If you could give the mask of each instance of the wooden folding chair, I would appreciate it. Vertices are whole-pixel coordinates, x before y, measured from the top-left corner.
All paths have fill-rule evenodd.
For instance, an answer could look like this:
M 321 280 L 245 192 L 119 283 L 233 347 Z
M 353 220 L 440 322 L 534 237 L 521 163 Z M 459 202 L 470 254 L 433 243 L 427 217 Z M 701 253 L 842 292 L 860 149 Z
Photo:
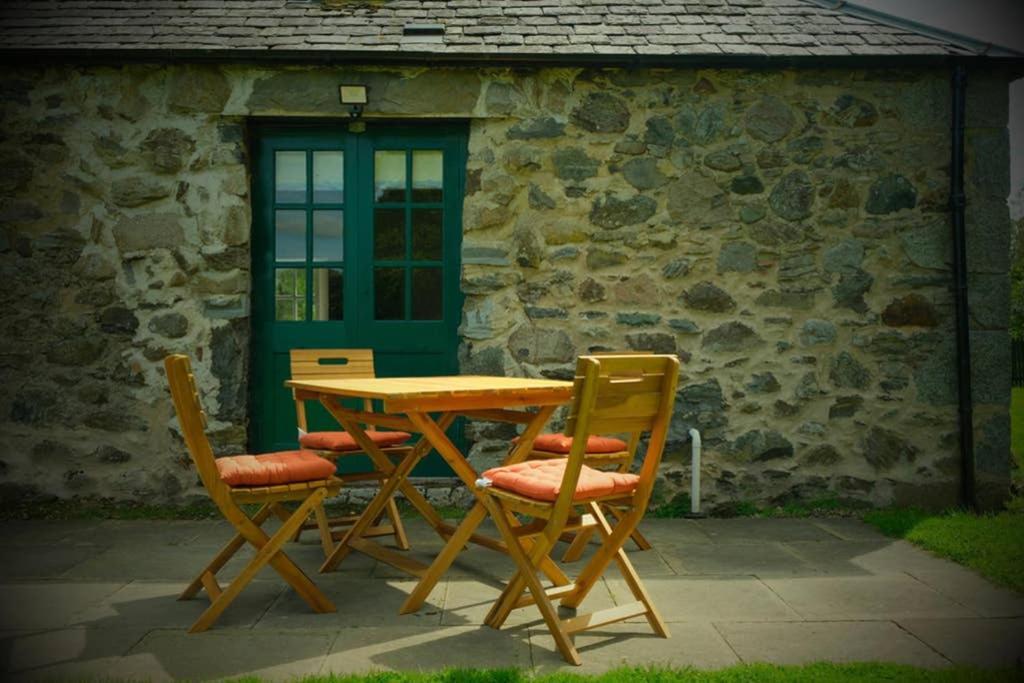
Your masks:
M 588 438 L 584 456 L 584 464 L 595 469 L 609 469 L 620 472 L 629 472 L 632 467 L 641 433 L 638 431 L 628 435 L 628 442 L 618 438 L 592 436 Z M 559 434 L 541 434 L 534 442 L 529 459 L 564 458 L 568 456 L 573 442 L 572 437 Z M 570 544 L 562 558 L 562 562 L 575 562 L 581 558 L 594 533 L 594 528 L 584 528 L 573 534 L 563 534 L 562 540 Z M 638 528 L 633 530 L 631 538 L 639 550 L 645 551 L 651 549 L 651 544 Z M 589 354 L 598 357 L 606 357 L 620 355 L 652 355 L 651 351 L 636 351 L 632 352 L 614 351 Z M 605 513 L 615 515 L 615 510 L 605 506 Z
M 518 569 L 485 619 L 488 625 L 499 629 L 513 609 L 536 604 L 558 647 L 566 661 L 578 665 L 582 662 L 571 638 L 571 634 L 643 615 L 658 636 L 668 637 L 668 630 L 622 548 L 643 516 L 655 482 L 672 413 L 678 377 L 679 359 L 666 355 L 582 357 L 578 360 L 574 400 L 564 433 L 573 437 L 573 447 L 567 459 L 527 461 L 486 471 L 478 483 L 483 501 L 506 543 Z M 595 526 L 602 537 L 601 547 L 571 584 L 545 589 L 537 575 L 538 568 L 564 531 Z M 650 432 L 648 447 L 639 475 L 596 470 L 584 465 L 586 442 L 591 435 Z M 551 600 L 557 598 L 565 607 L 578 607 L 613 559 L 637 601 L 589 614 L 561 620 Z M 612 527 L 601 507 L 614 506 L 621 515 Z M 531 517 L 535 520 L 517 527 L 513 515 Z M 519 540 L 534 537 L 533 545 L 527 550 Z
M 179 596 L 180 600 L 190 599 L 204 588 L 211 603 L 190 628 L 189 633 L 203 632 L 216 621 L 224 610 L 268 562 L 317 613 L 335 612 L 335 606 L 281 549 L 309 515 L 326 497 L 336 495 L 343 483 L 333 477 L 334 465 L 308 451 L 292 451 L 255 456 L 215 458 L 205 433 L 206 417 L 202 410 L 189 359 L 183 355 L 170 355 L 165 360 L 166 374 L 184 440 L 204 486 L 215 504 L 236 531 L 235 535 Z M 256 549 L 256 555 L 227 586 L 220 586 L 215 575 L 246 542 Z M 282 519 L 281 527 L 270 537 L 260 527 L 272 514 Z M 224 479 L 241 478 L 257 482 L 268 479 L 267 485 L 229 485 Z M 251 518 L 240 508 L 240 504 L 258 504 L 258 510 Z M 299 502 L 294 512 L 283 508 L 282 502 Z
M 290 354 L 292 379 L 362 379 L 375 377 L 373 351 L 369 349 L 293 349 Z M 321 432 L 309 432 L 306 411 L 306 397 L 294 391 L 300 447 L 315 451 L 318 455 L 333 460 L 348 456 L 370 457 L 373 468 L 370 472 L 335 475 L 344 482 L 383 481 L 394 468 L 390 460 L 380 461 L 360 447 L 348 433 L 343 431 Z M 359 519 L 358 515 L 328 518 L 321 504 L 314 508 L 314 518 L 305 522 L 296 535 L 296 540 L 303 530 L 315 528 L 319 529 L 325 556 L 329 558 L 334 548 L 334 542 L 342 539 L 346 530 Z M 365 537 L 393 536 L 395 544 L 399 549 L 408 550 L 410 546 L 395 499 L 391 498 L 387 503 L 384 512 L 364 533 Z M 404 458 L 410 454 L 411 448 L 407 443 L 412 435 L 406 432 L 379 431 L 372 425 L 367 425 L 366 434 L 389 457 Z M 363 408 L 368 412 L 373 410 L 372 401 L 366 399 Z M 385 514 L 391 524 L 379 524 Z

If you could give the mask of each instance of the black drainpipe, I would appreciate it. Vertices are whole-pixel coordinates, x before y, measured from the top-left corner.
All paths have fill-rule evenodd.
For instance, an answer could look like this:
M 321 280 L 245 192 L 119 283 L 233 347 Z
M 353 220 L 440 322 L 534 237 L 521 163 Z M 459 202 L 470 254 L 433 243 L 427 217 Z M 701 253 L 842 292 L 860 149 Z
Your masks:
M 952 113 L 950 183 L 950 205 L 952 217 L 954 293 L 956 317 L 957 362 L 960 449 L 961 453 L 961 505 L 974 510 L 977 506 L 975 486 L 975 466 L 973 436 L 973 403 L 972 398 L 966 244 L 965 224 L 964 155 L 965 102 L 966 70 L 962 64 L 955 64 L 952 75 Z

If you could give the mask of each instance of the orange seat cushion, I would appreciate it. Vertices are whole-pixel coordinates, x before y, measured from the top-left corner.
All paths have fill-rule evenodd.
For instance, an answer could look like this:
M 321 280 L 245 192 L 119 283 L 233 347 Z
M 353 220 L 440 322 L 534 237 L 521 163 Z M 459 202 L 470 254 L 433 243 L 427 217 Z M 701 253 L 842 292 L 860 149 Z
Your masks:
M 330 461 L 306 450 L 274 452 L 258 455 L 242 455 L 218 458 L 216 464 L 220 478 L 230 486 L 263 486 L 305 482 L 329 478 L 336 472 L 336 465 Z
M 568 454 L 572 448 L 573 437 L 560 434 L 542 434 L 535 438 L 533 446 L 534 450 L 556 453 Z M 612 453 L 626 451 L 628 447 L 626 442 L 618 438 L 595 436 L 588 436 L 585 453 Z
M 301 435 L 299 441 L 301 447 L 315 450 L 334 451 L 358 451 L 363 450 L 349 433 L 342 431 L 335 432 L 313 432 Z M 366 431 L 367 436 L 378 446 L 384 448 L 403 444 L 411 438 L 411 434 L 399 431 Z
M 493 486 L 530 498 L 543 501 L 555 501 L 560 491 L 568 459 L 533 460 L 487 470 L 482 474 L 483 478 L 491 481 Z M 635 489 L 639 481 L 638 475 L 628 473 L 606 472 L 583 466 L 577 484 L 573 500 L 580 501 L 620 493 L 629 493 Z

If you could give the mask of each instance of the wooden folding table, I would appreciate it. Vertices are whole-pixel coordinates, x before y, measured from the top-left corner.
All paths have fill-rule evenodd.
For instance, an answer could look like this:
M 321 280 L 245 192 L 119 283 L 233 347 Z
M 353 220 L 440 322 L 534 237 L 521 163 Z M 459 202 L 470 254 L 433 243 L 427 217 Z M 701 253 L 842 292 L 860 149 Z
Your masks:
M 354 549 L 420 578 L 418 584 L 403 606 L 401 613 L 415 612 L 468 541 L 506 553 L 508 548 L 500 540 L 474 533 L 486 515 L 483 505 L 478 501 L 458 528 L 445 522 L 419 491 L 407 481 L 414 466 L 434 448 L 475 495 L 478 474 L 445 432 L 457 416 L 525 425 L 523 433 L 503 464 L 523 461 L 529 454 L 534 440 L 557 407 L 571 401 L 574 384 L 565 381 L 485 376 L 446 376 L 438 377 L 292 380 L 286 382 L 299 399 L 318 400 L 388 476 L 378 493 L 321 567 L 321 572 L 333 570 Z M 386 503 L 398 489 L 441 537 L 449 540 L 444 549 L 429 567 L 403 554 L 380 545 L 364 535 L 384 509 Z M 362 423 L 418 433 L 422 436 L 408 456 L 396 464 L 367 436 Z M 541 565 L 544 572 L 556 585 L 565 585 L 570 581 L 550 558 Z M 342 399 L 372 399 L 374 411 L 352 409 L 342 405 Z

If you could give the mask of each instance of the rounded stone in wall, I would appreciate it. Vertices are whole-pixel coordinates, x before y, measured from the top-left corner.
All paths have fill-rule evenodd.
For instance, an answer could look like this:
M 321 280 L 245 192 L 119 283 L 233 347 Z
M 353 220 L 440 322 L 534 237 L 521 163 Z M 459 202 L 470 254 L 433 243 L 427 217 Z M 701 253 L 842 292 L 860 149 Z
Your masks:
M 754 138 L 767 142 L 772 142 L 783 139 L 790 131 L 795 123 L 795 119 L 789 106 L 782 100 L 770 95 L 764 96 L 748 110 L 746 118 L 746 130 Z

